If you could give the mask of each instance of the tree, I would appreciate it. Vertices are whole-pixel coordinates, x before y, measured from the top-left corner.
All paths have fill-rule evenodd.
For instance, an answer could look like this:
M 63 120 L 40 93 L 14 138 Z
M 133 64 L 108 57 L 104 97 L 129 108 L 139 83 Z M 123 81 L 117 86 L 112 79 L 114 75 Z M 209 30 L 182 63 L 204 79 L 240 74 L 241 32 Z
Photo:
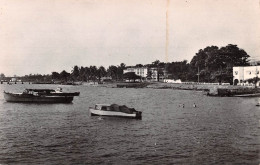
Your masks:
M 52 75 L 52 79 L 56 80 L 54 79 L 60 79 L 60 74 L 57 72 L 52 72 L 52 73 L 51 77 Z M 30 79 L 32 75 L 31 74 L 28 76 L 29 78 Z
M 5 76 L 2 72 L 0 75 L 1 80 L 2 79 L 6 77 Z
M 174 62 L 167 64 L 165 68 L 166 68 L 166 70 L 170 76 L 170 78 L 177 80 L 177 79 L 181 79 L 181 81 L 185 81 L 189 79 L 190 76 L 188 76 L 189 72 L 190 72 L 189 67 L 190 67 L 188 63 L 187 64 L 187 60 L 183 60 L 185 61 Z
M 124 74 L 123 73 L 123 78 L 126 79 L 130 80 L 134 80 L 134 83 L 136 79 L 141 79 L 141 76 L 136 75 L 135 72 L 128 72 Z
M 79 71 L 79 77 L 82 82 L 85 78 L 85 68 L 81 66 L 81 67 Z
M 103 77 L 107 74 L 106 69 L 102 66 L 100 66 L 97 71 L 97 76 L 99 80 L 100 83 L 102 77 Z
M 150 70 L 148 70 L 146 78 L 150 80 L 152 78 L 153 72 Z
M 159 60 L 154 60 L 156 61 L 152 62 L 152 67 L 158 67 L 158 66 L 160 62 Z
M 89 67 L 85 67 L 84 69 L 85 73 L 84 76 L 84 80 L 86 80 L 88 82 L 90 79 L 90 68 Z
M 239 48 L 235 45 L 230 44 L 228 45 L 219 49 L 217 46 L 209 46 L 203 49 L 204 50 L 200 49 L 198 53 L 193 57 L 190 63 L 192 70 L 193 74 L 198 74 L 195 72 L 199 70 L 199 72 L 200 80 L 206 82 L 231 82 L 232 84 L 232 77 L 233 73 L 232 70 L 234 66 L 245 66 L 249 65 L 248 58 L 250 57 L 244 50 Z
M 136 67 L 143 67 L 143 65 L 141 64 L 136 64 Z
M 64 70 L 60 73 L 60 77 L 63 81 L 67 81 L 70 75 L 70 73 L 69 73 Z
M 78 80 L 80 73 L 79 68 L 76 64 L 73 68 L 72 72 L 71 76 L 72 74 L 72 79 L 74 80 Z
M 247 66 L 249 65 L 249 61 L 248 58 L 250 57 L 244 50 L 237 47 L 237 45 L 234 45 L 230 44 L 225 47 L 223 47 L 218 51 L 220 51 L 220 55 L 222 56 L 224 64 L 226 64 L 227 67 L 240 66 Z
M 95 66 L 91 66 L 89 67 L 90 73 L 90 79 L 95 82 L 97 78 L 97 67 Z
M 116 70 L 117 78 L 121 80 L 123 79 L 123 72 L 126 68 L 126 65 L 123 63 L 121 63 L 120 66 L 117 66 L 117 72 Z
M 108 75 L 112 77 L 112 79 L 116 79 L 117 80 L 118 79 L 117 72 L 118 68 L 116 66 L 112 65 L 110 67 L 109 65 L 108 71 L 107 69 Z

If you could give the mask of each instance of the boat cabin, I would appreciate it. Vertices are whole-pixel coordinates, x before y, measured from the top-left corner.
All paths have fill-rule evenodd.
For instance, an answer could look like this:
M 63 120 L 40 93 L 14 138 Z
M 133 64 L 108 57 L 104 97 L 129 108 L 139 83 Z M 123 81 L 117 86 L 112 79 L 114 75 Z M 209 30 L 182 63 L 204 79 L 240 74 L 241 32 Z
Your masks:
M 108 104 L 96 104 L 95 107 L 96 111 L 97 110 L 110 111 L 111 109 L 110 110 L 110 105 Z
M 36 94 L 34 93 L 43 94 L 50 94 L 51 92 L 55 92 L 55 90 L 51 89 L 25 89 L 23 92 L 23 94 Z

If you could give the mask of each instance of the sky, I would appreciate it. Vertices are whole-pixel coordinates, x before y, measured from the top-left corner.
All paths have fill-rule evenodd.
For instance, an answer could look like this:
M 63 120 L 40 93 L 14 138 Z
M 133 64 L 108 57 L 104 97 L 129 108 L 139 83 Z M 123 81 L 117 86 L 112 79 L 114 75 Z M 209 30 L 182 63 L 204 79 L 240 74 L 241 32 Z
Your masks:
M 8 76 L 16 75 L 21 76 L 31 74 L 50 74 L 54 71 L 60 72 L 64 70 L 71 72 L 73 66 L 77 65 L 86 67 L 92 65 L 108 67 L 110 65 L 119 65 L 124 62 L 126 65 L 147 64 L 157 60 L 164 62 L 169 62 L 186 60 L 190 61 L 199 49 L 203 49 L 208 46 L 214 45 L 220 47 L 230 44 L 234 44 L 243 49 L 254 59 L 260 59 L 260 0 L 141 0 L 29 0 L 0 0 L 0 72 Z

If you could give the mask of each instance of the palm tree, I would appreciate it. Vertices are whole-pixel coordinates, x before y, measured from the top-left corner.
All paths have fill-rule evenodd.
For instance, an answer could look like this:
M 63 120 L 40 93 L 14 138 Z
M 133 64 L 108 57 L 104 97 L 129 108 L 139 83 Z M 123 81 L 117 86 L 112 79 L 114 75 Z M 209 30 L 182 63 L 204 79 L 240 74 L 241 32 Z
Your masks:
M 90 66 L 89 70 L 90 68 L 90 73 L 91 81 L 92 79 L 95 83 L 97 76 L 97 70 L 96 66 Z
M 107 74 L 106 69 L 102 66 L 100 66 L 97 71 L 97 76 L 99 80 L 100 83 L 102 77 L 103 77 Z
M 81 67 L 79 71 L 79 77 L 81 81 L 84 81 L 85 77 L 85 68 L 81 66 Z
M 76 64 L 73 68 L 72 72 L 71 76 L 72 74 L 72 79 L 74 80 L 78 80 L 80 73 L 79 68 Z

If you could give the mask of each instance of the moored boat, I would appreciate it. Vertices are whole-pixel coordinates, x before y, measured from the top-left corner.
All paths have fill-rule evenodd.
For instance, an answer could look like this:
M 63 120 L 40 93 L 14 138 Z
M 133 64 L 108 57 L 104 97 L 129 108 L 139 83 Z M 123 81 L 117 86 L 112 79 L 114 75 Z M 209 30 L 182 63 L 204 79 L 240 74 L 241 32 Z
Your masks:
M 260 97 L 260 93 L 253 93 L 249 94 L 245 94 L 233 95 L 235 97 Z
M 27 102 L 46 103 L 71 103 L 73 100 L 74 96 L 78 96 L 79 94 L 79 92 L 75 93 L 64 93 L 61 91 L 57 91 L 50 89 L 27 89 L 20 93 L 15 93 L 5 92 L 4 90 L 4 97 L 7 102 Z
M 63 93 L 62 88 L 57 88 L 56 90 L 52 89 L 25 89 L 25 91 L 23 93 L 35 92 L 41 95 L 56 96 L 79 96 L 80 92 L 64 92 Z
M 120 106 L 116 104 L 96 104 L 95 107 L 90 107 L 89 109 L 91 116 L 108 116 L 121 117 L 130 118 L 141 119 L 142 117 L 142 112 L 138 111 L 137 111 L 133 108 L 128 108 L 128 107 L 124 105 Z

